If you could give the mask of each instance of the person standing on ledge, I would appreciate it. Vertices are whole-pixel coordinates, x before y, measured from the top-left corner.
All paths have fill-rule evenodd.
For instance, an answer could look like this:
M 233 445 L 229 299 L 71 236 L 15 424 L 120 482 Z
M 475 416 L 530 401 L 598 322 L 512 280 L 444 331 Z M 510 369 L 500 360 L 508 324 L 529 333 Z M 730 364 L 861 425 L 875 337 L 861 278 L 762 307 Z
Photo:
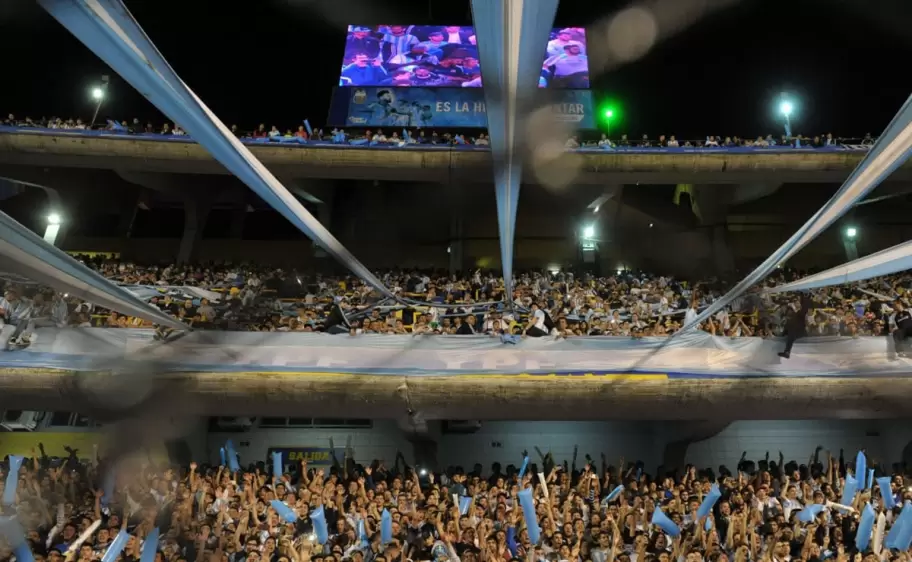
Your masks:
M 812 301 L 809 293 L 805 293 L 801 295 L 800 306 L 798 310 L 791 306 L 789 308 L 789 315 L 786 321 L 786 345 L 784 351 L 777 354 L 781 357 L 788 359 L 794 343 L 798 339 L 806 337 L 806 318 L 812 306 Z

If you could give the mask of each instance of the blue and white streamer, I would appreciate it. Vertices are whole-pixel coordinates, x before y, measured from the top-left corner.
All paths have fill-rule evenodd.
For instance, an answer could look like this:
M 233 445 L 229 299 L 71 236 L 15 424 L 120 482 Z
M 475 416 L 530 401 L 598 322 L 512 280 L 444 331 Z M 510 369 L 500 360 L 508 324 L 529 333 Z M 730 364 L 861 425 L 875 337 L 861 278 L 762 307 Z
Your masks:
M 182 127 L 229 170 L 306 235 L 367 283 L 386 296 L 393 297 L 392 293 L 331 234 L 250 152 L 180 79 L 164 59 L 120 0 L 40 0 L 40 5 L 149 100 Z
M 472 0 L 471 5 L 483 77 L 487 119 L 493 162 L 503 272 L 506 288 L 505 301 L 512 302 L 513 250 L 517 210 L 523 165 L 518 146 L 522 137 L 521 126 L 524 110 L 524 97 L 536 92 L 541 68 L 541 53 L 545 50 L 559 0 Z
M 10 506 L 14 505 L 16 501 L 16 497 L 19 479 L 19 474 L 24 457 L 13 455 L 9 455 L 9 470 L 6 478 L 4 491 L 2 499 L 3 505 Z
M 684 331 L 703 322 L 735 300 L 751 287 L 760 282 L 779 265 L 787 260 L 820 234 L 904 163 L 912 153 L 912 96 L 905 103 L 869 152 L 833 197 L 784 244 L 772 254 L 758 267 L 722 297 L 715 301 L 689 324 L 668 339 L 671 340 Z M 855 474 L 860 483 L 864 483 L 865 474 Z

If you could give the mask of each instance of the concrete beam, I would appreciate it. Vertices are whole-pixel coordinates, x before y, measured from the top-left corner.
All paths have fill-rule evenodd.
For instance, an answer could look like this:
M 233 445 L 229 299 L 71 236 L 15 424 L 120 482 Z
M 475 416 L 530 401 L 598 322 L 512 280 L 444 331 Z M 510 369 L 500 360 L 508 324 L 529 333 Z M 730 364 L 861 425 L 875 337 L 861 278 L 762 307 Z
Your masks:
M 576 153 L 569 155 L 568 169 L 578 169 L 574 184 L 620 183 L 750 183 L 759 180 L 776 183 L 797 182 L 842 182 L 865 155 L 860 152 L 803 152 L 735 153 Z M 415 181 L 489 181 L 491 170 L 490 152 L 477 151 L 369 149 L 353 147 L 308 147 L 250 146 L 252 153 L 278 175 L 300 178 L 309 177 L 361 179 L 407 179 Z M 81 135 L 50 135 L 23 133 L 0 133 L 0 163 L 98 168 L 122 168 L 140 171 L 162 171 L 198 174 L 226 174 L 227 170 L 214 160 L 205 149 L 194 143 L 132 139 L 86 137 Z M 912 163 L 907 163 L 892 176 L 900 180 L 912 179 Z M 528 174 L 532 182 L 535 174 Z
M 673 379 L 637 377 L 545 377 L 541 378 L 455 377 L 416 377 L 407 379 L 410 409 L 421 414 L 425 421 L 455 419 L 506 420 L 528 419 L 530 410 L 541 420 L 689 420 L 820 419 L 896 418 L 907 415 L 912 393 L 912 377 L 867 378 L 853 377 L 804 378 L 780 377 L 717 379 Z M 161 373 L 158 379 L 164 396 L 180 396 L 179 410 L 172 413 L 194 415 L 295 416 L 305 409 L 314 417 L 332 417 L 341 412 L 357 412 L 360 417 L 378 419 L 400 419 L 406 411 L 400 393 L 403 377 L 396 376 L 215 373 Z M 0 408 L 51 411 L 83 411 L 86 407 L 72 396 L 72 374 L 39 370 L 5 369 L 0 372 Z

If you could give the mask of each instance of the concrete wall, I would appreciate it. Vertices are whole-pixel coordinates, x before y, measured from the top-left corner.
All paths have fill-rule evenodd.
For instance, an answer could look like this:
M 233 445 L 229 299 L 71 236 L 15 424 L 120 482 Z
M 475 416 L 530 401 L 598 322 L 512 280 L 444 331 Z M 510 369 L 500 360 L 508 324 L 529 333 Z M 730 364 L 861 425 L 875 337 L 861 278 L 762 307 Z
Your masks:
M 642 459 L 648 470 L 655 470 L 662 462 L 665 445 L 675 439 L 681 425 L 664 422 L 527 422 L 484 422 L 478 432 L 470 434 L 443 433 L 439 438 L 438 459 L 440 467 L 460 465 L 468 468 L 477 461 L 487 468 L 494 462 L 520 465 L 523 450 L 528 450 L 535 460 L 534 446 L 553 454 L 558 461 L 571 460 L 575 444 L 579 447 L 577 466 L 583 465 L 586 453 L 598 460 L 603 452 L 610 464 L 616 464 L 622 456 L 629 462 Z M 769 451 L 771 459 L 776 460 L 781 449 L 786 459 L 805 463 L 819 444 L 837 456 L 842 448 L 848 460 L 859 450 L 864 449 L 871 459 L 889 464 L 900 461 L 905 447 L 912 438 L 912 421 L 813 420 L 809 421 L 736 421 L 711 438 L 691 444 L 685 460 L 702 467 L 735 466 L 744 450 L 750 460 L 760 460 Z M 327 447 L 329 438 L 333 438 L 337 447 L 343 446 L 350 434 L 357 462 L 367 462 L 377 457 L 391 462 L 398 449 L 412 462 L 411 445 L 395 422 L 383 421 L 366 430 L 339 430 L 257 429 L 244 433 L 209 433 L 210 460 L 227 438 L 237 443 L 250 443 L 238 449 L 242 457 L 265 459 L 269 447 Z

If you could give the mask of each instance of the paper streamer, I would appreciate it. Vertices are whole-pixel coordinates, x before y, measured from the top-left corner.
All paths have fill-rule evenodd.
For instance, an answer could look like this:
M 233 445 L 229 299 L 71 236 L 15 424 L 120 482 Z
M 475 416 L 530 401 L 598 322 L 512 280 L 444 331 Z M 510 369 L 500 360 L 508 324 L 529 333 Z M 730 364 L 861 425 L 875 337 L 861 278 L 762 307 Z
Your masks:
M 609 503 L 615 501 L 625 489 L 623 485 L 619 485 L 613 489 L 604 500 L 605 503 Z
M 813 504 L 806 507 L 799 512 L 797 516 L 798 520 L 805 523 L 809 523 L 815 519 L 819 513 L 823 511 L 825 506 L 821 504 Z
M 856 457 L 856 461 L 855 470 L 854 476 L 857 482 L 859 487 L 862 488 L 865 486 L 865 479 L 867 474 L 866 459 L 864 452 L 859 451 Z
M 308 134 L 308 137 L 312 138 L 313 136 L 313 130 L 311 124 L 310 124 L 308 119 L 305 119 L 303 123 Z
M 2 499 L 3 504 L 7 506 L 11 506 L 15 504 L 16 500 L 16 496 L 19 479 L 19 472 L 23 461 L 23 457 L 15 455 L 9 455 L 9 471 L 6 478 L 5 487 Z
M 521 481 L 528 467 L 530 460 L 528 456 L 524 456 L 523 462 L 519 472 L 519 477 L 520 481 Z
M 273 474 L 276 479 L 279 480 L 281 479 L 284 473 L 283 465 L 282 460 L 282 456 L 281 452 L 273 452 L 272 454 Z
M 142 545 L 142 549 L 141 553 L 140 562 L 154 562 L 159 543 L 160 533 L 159 528 L 154 528 L 146 537 Z
M 658 527 L 669 536 L 677 538 L 681 533 L 680 528 L 669 518 L 665 515 L 661 508 L 657 506 L 654 512 L 652 520 L 652 524 Z
M 845 480 L 841 502 L 843 505 L 851 506 L 857 492 L 857 480 L 851 475 L 847 473 Z
M 107 550 L 104 555 L 101 562 L 113 562 L 117 559 L 124 549 L 130 537 L 129 533 L 125 530 L 122 529 L 116 536 Z
M 91 524 L 67 549 L 67 553 L 77 553 L 80 548 L 81 548 L 82 544 L 86 542 L 102 524 L 102 520 L 98 519 Z
M 293 523 L 297 521 L 298 517 L 294 510 L 280 500 L 271 500 L 270 505 L 278 514 L 278 515 L 288 523 Z M 316 529 L 317 525 L 315 515 L 317 514 L 315 509 L 310 518 L 314 521 L 314 528 Z M 325 532 L 325 515 L 323 519 L 324 530 Z M 320 509 L 320 515 L 323 516 L 322 506 Z M 322 545 L 325 541 L 321 541 Z
M 240 472 L 240 466 L 238 460 L 238 456 L 234 448 L 232 441 L 228 440 L 225 447 L 226 451 L 229 470 L 232 472 Z
M 859 552 L 864 552 L 867 548 L 870 542 L 872 532 L 876 517 L 873 509 L 869 502 L 864 508 L 860 522 L 857 529 L 855 544 Z
M 543 472 L 536 473 L 537 474 L 543 493 L 545 499 L 549 499 L 549 492 L 546 478 Z
M 103 495 L 100 501 L 102 506 L 107 506 L 112 502 L 114 498 L 116 479 L 116 472 L 114 466 L 108 466 L 103 479 L 102 487 Z
M 227 466 L 227 464 L 226 451 L 224 447 L 220 447 L 220 466 Z
M 472 501 L 470 497 L 463 496 L 459 498 L 458 506 L 459 504 L 459 510 L 461 515 L 467 515 Z
M 906 518 L 903 523 L 897 538 L 895 548 L 901 551 L 907 551 L 912 545 L 912 507 L 910 507 L 911 503 L 907 500 L 904 510 L 908 508 L 910 510 Z
M 886 524 L 886 516 L 882 511 L 877 517 L 874 532 L 872 548 L 873 552 L 879 555 L 882 549 L 882 541 L 883 541 Z
M 880 489 L 881 496 L 883 499 L 883 507 L 888 510 L 893 509 L 896 505 L 894 496 L 891 488 L 892 478 L 888 476 L 884 477 L 880 477 L 876 479 L 877 484 Z
M 866 488 L 867 490 L 871 490 L 873 486 L 874 480 L 875 469 L 869 467 L 867 475 Z
M 365 522 L 363 518 L 360 518 L 357 523 L 357 529 L 359 541 L 362 546 L 366 546 L 369 544 L 369 540 L 367 536 Z
M 720 499 L 722 494 L 717 484 L 713 484 L 710 491 L 704 499 L 697 511 L 697 518 L 701 519 L 709 515 L 716 502 Z
M 328 541 L 328 528 L 323 506 L 322 505 L 311 512 L 310 517 L 313 523 L 314 531 L 316 535 L 318 543 L 322 545 Z
M 381 515 L 381 544 L 385 545 L 390 543 L 393 539 L 392 522 L 391 515 L 387 509 L 384 509 Z
M 704 525 L 704 529 L 707 533 L 708 532 L 712 529 L 712 520 L 708 517 L 705 521 Z
M 523 513 L 524 518 L 526 522 L 529 539 L 532 544 L 538 544 L 540 539 L 540 530 L 535 509 L 531 488 L 526 488 L 519 492 L 518 496 Z
M 17 562 L 34 562 L 34 557 L 29 544 L 26 539 L 24 530 L 16 517 L 5 517 L 0 519 L 0 534 L 9 544 L 12 548 Z
M 902 536 L 905 527 L 912 527 L 912 502 L 906 501 L 904 506 L 899 516 L 894 522 L 889 532 L 886 537 L 884 544 L 887 548 L 895 549 L 899 549 L 899 541 Z

